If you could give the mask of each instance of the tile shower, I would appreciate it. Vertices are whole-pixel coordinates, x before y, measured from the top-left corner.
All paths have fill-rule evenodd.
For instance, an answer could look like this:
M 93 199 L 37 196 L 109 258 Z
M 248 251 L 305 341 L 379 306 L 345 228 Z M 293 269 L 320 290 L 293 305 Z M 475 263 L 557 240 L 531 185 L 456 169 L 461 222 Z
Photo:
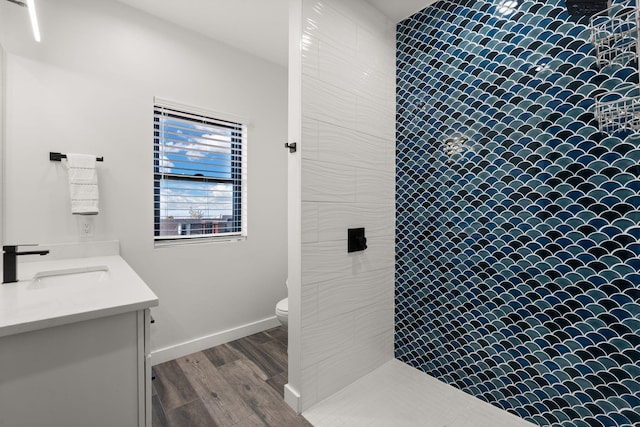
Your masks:
M 631 65 L 597 67 L 586 20 L 568 16 L 564 1 L 441 1 L 399 23 L 397 30 L 396 274 L 395 356 L 400 360 L 462 390 L 540 426 L 640 426 L 640 134 L 631 132 L 600 133 L 594 115 L 594 96 L 617 86 L 638 82 L 638 74 Z

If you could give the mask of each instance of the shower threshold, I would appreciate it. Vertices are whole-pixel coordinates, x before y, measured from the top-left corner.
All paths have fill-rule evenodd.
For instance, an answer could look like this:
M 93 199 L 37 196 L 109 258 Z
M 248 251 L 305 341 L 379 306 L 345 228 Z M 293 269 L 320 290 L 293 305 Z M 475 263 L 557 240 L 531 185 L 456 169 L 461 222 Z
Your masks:
M 359 427 L 531 427 L 535 425 L 457 389 L 397 360 L 392 360 L 342 390 L 322 401 L 303 413 L 304 417 L 316 427 L 336 427 L 340 426 Z

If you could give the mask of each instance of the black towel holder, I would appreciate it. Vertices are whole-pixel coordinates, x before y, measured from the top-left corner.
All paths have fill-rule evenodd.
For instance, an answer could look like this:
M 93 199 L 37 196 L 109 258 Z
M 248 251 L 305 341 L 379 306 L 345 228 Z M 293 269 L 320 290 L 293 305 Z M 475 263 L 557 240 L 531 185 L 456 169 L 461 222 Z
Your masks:
M 60 161 L 63 159 L 67 158 L 67 155 L 62 153 L 56 152 L 50 152 L 50 158 L 49 156 L 50 161 Z M 98 157 L 97 156 L 96 161 L 101 162 L 103 162 L 104 158 L 102 157 Z

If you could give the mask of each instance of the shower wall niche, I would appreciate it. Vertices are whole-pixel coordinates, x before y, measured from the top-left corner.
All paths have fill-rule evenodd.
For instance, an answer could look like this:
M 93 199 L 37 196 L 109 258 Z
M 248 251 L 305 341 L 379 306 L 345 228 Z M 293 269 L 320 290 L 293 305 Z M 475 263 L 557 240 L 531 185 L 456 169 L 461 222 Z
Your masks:
M 597 67 L 594 47 L 589 41 L 588 18 L 571 18 L 562 1 L 465 1 L 441 1 L 399 23 L 397 37 L 396 264 L 395 356 L 399 359 L 451 385 L 540 426 L 592 427 L 640 425 L 640 134 L 625 130 L 601 134 L 594 113 L 594 97 L 621 85 L 639 83 L 635 66 Z M 459 150 L 447 150 L 446 140 L 464 138 Z

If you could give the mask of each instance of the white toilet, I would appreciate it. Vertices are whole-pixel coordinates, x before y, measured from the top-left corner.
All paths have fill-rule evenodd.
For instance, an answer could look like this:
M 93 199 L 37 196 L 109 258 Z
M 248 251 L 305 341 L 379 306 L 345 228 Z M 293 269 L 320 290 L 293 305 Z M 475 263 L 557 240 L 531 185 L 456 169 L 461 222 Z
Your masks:
M 288 323 L 288 298 L 285 298 L 278 302 L 276 306 L 275 312 L 276 316 L 280 322 L 284 327 L 287 327 Z
M 282 325 L 286 328 L 288 324 L 288 297 L 279 301 L 276 306 L 275 311 L 276 316 Z M 286 282 L 287 290 L 288 288 L 288 279 Z

